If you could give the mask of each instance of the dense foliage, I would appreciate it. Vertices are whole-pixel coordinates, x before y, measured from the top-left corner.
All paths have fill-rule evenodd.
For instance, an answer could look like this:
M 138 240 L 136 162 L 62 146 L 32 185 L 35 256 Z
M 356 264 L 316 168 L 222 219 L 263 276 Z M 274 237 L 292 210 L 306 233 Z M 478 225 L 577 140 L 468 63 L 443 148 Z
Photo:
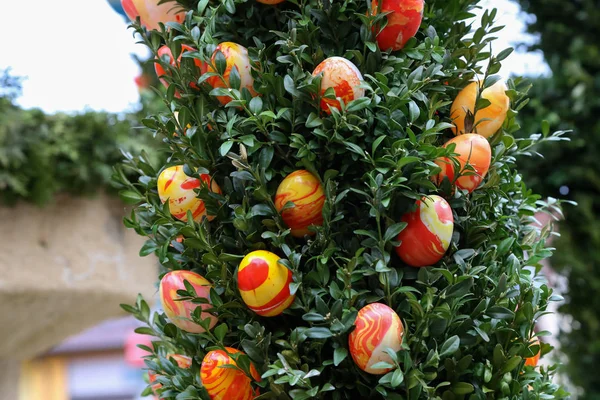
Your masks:
M 42 205 L 50 201 L 56 193 L 63 192 L 75 194 L 93 193 L 99 189 L 110 188 L 110 180 L 113 165 L 123 158 L 121 150 L 135 152 L 151 147 L 152 141 L 139 134 L 133 127 L 138 124 L 134 115 L 122 117 L 105 113 L 88 111 L 74 115 L 60 113 L 53 115 L 48 115 L 38 109 L 24 110 L 14 103 L 20 92 L 20 80 L 5 71 L 0 79 L 2 90 L 0 94 L 0 203 L 13 204 L 20 200 L 30 201 Z
M 262 398 L 303 399 L 516 399 L 563 398 L 567 395 L 550 380 L 555 367 L 524 367 L 525 361 L 540 349 L 532 340 L 535 320 L 544 314 L 553 293 L 539 275 L 540 261 L 552 254 L 544 243 L 549 232 L 532 225 L 535 213 L 554 208 L 528 189 L 515 167 L 516 158 L 528 153 L 539 140 L 559 138 L 551 135 L 515 139 L 517 111 L 524 105 L 527 85 L 518 79 L 508 82 L 512 108 L 501 130 L 492 137 L 492 167 L 481 187 L 472 193 L 452 189 L 447 179 L 438 189 L 431 180 L 441 169 L 433 161 L 452 152 L 440 146 L 451 137 L 450 103 L 472 78 L 479 75 L 485 89 L 497 82 L 500 63 L 511 51 L 489 53 L 495 31 L 493 9 L 484 13 L 479 30 L 471 32 L 472 13 L 479 0 L 431 0 L 426 3 L 421 29 L 402 50 L 392 53 L 380 51 L 370 29 L 386 18 L 368 16 L 369 1 L 288 1 L 272 7 L 249 0 L 179 2 L 188 11 L 184 23 L 169 23 L 165 30 L 147 32 L 137 23 L 132 24 L 155 56 L 165 42 L 177 59 L 183 43 L 199 51 L 186 51 L 179 66 L 158 60 L 170 85 L 164 97 L 165 111 L 143 121 L 147 128 L 162 138 L 172 152 L 167 165 L 153 165 L 142 158 L 130 157 L 115 173 L 123 198 L 139 204 L 124 223 L 148 238 L 140 254 L 157 254 L 164 272 L 184 269 L 196 271 L 213 283 L 209 300 L 220 323 L 208 332 L 190 334 L 168 321 L 162 312 L 152 313 L 144 300 L 123 307 L 148 325 L 137 331 L 155 336 L 147 364 L 158 375 L 158 394 L 167 399 L 209 399 L 198 375 L 207 351 L 226 346 L 245 351 L 236 357 L 238 367 L 251 377 L 251 361 L 264 379 L 257 383 Z M 395 255 L 396 237 L 405 226 L 400 217 L 414 208 L 415 200 L 432 193 L 444 196 L 451 205 L 455 224 L 449 251 L 439 263 L 425 268 L 410 268 Z M 348 339 L 359 309 L 371 302 L 383 302 L 398 312 L 406 331 L 402 349 L 392 354 L 394 370 L 380 377 L 359 371 L 349 354 Z M 291 290 L 297 294 L 294 304 L 279 317 L 260 317 L 246 307 L 238 291 L 237 269 L 244 255 L 259 248 L 275 252 L 294 275 Z M 315 227 L 315 236 L 293 238 L 272 201 L 281 180 L 296 169 L 306 169 L 319 178 L 326 191 L 322 226 Z M 158 174 L 166 168 L 180 164 L 191 178 L 209 174 L 223 192 L 211 192 L 205 184 L 196 190 L 213 219 L 179 221 L 170 214 L 169 202 L 161 203 L 157 188 Z M 310 76 L 316 65 L 329 56 L 342 56 L 352 61 L 363 74 L 366 95 L 327 115 L 319 109 L 319 79 Z M 225 60 L 221 54 L 210 60 L 217 43 L 231 40 L 248 48 L 257 97 L 240 88 L 239 74 L 224 78 Z M 178 294 L 199 304 L 208 302 L 189 286 Z M 191 368 L 181 368 L 168 354 L 191 356 Z M 216 76 L 235 89 L 210 88 L 207 81 Z M 215 72 L 201 74 L 193 65 L 197 59 L 210 64 Z M 210 320 L 202 319 L 199 306 L 191 319 L 208 329 Z M 138 172 L 138 180 L 127 180 L 125 170 Z M 233 98 L 224 108 L 217 96 Z M 476 105 L 482 109 L 490 104 L 481 98 Z M 486 71 L 481 70 L 482 61 L 490 61 Z
M 528 29 L 533 33 L 540 34 L 540 41 L 534 48 L 542 50 L 552 71 L 552 77 L 534 80 L 532 101 L 520 118 L 527 129 L 538 129 L 540 119 L 547 119 L 553 128 L 573 131 L 570 142 L 541 148 L 545 160 L 533 164 L 523 163 L 525 179 L 539 192 L 547 196 L 565 197 L 577 202 L 577 207 L 568 206 L 565 210 L 566 221 L 560 225 L 561 238 L 556 242 L 557 254 L 552 261 L 552 267 L 569 276 L 567 302 L 562 308 L 563 312 L 572 316 L 574 320 L 569 331 L 561 335 L 563 350 L 568 356 L 568 371 L 571 381 L 584 389 L 586 399 L 600 398 L 600 376 L 590 373 L 600 361 L 600 301 L 595 299 L 600 285 L 600 254 L 597 250 L 600 245 L 600 167 L 596 159 L 600 149 L 600 100 L 597 95 L 600 88 L 600 47 L 598 41 L 600 33 L 600 12 L 597 1 L 563 2 L 552 0 L 521 0 L 524 10 L 537 16 Z

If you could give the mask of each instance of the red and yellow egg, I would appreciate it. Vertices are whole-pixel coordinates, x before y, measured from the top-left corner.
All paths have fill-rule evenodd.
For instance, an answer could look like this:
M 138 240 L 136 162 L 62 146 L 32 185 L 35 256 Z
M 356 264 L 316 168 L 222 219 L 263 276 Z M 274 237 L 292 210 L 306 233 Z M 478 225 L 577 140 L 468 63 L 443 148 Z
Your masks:
M 311 75 L 316 76 L 322 73 L 320 92 L 321 100 L 320 105 L 321 109 L 327 113 L 331 112 L 329 106 L 340 109 L 340 103 L 336 98 L 341 98 L 345 104 L 365 96 L 365 89 L 359 86 L 363 79 L 362 75 L 356 66 L 350 61 L 342 57 L 329 57 L 320 63 L 315 69 Z M 323 98 L 323 96 L 328 88 L 333 88 L 335 93 L 336 99 Z
M 166 359 L 174 359 L 179 367 L 179 368 L 186 369 L 190 368 L 192 364 L 192 359 L 186 356 L 177 354 L 167 354 Z M 151 387 L 154 392 L 163 387 L 160 383 L 156 381 L 159 375 L 155 371 L 149 370 L 148 373 L 148 377 Z
M 408 40 L 416 34 L 420 26 L 422 20 L 424 7 L 424 0 L 382 0 L 381 8 L 381 12 L 390 12 L 387 16 L 387 25 L 377 34 L 376 39 L 380 49 L 384 51 L 390 50 L 395 51 L 402 49 Z M 378 14 L 378 0 L 373 0 L 371 4 L 371 13 L 373 16 Z M 374 31 L 379 28 L 374 27 Z
M 403 324 L 395 311 L 387 305 L 380 303 L 372 303 L 362 308 L 359 312 L 355 321 L 355 328 L 349 336 L 349 347 L 350 353 L 356 365 L 365 372 L 378 375 L 385 374 L 394 368 L 373 368 L 374 365 L 380 362 L 386 362 L 393 365 L 393 361 L 386 351 L 389 348 L 397 352 L 401 349 L 401 345 L 403 340 L 404 330 Z
M 224 83 L 220 76 L 212 76 L 205 81 L 214 88 L 228 88 L 230 75 L 233 68 L 236 67 L 240 77 L 241 82 L 240 91 L 245 88 L 254 96 L 258 95 L 253 86 L 254 80 L 251 74 L 251 61 L 246 48 L 238 44 L 231 42 L 222 42 L 216 48 L 211 60 L 211 64 L 207 68 L 208 72 L 217 72 L 213 69 L 218 51 L 223 54 L 227 63 L 226 68 L 223 74 Z M 217 96 L 218 100 L 224 105 L 230 102 L 232 98 L 225 96 Z
M 297 170 L 287 176 L 280 184 L 277 190 L 274 202 L 277 210 L 281 212 L 282 217 L 287 226 L 291 229 L 292 236 L 297 237 L 315 234 L 308 229 L 311 225 L 320 226 L 323 222 L 322 212 L 325 201 L 325 194 L 320 180 L 307 170 Z M 282 211 L 283 207 L 289 202 L 293 202 L 295 206 Z
M 402 242 L 396 249 L 397 254 L 407 264 L 416 267 L 428 266 L 437 263 L 444 255 L 450 244 L 453 232 L 454 224 L 452 209 L 445 199 L 435 194 L 418 200 L 415 210 L 404 215 L 401 220 L 408 225 L 399 233 L 398 240 Z
M 292 281 L 292 272 L 283 265 L 278 262 L 280 258 L 276 254 L 262 250 L 250 252 L 244 257 L 239 266 L 237 274 L 238 284 L 238 288 L 241 296 L 246 305 L 253 311 L 259 315 L 267 317 L 278 316 L 294 302 L 295 296 L 290 293 L 290 284 Z
M 168 200 L 171 214 L 176 218 L 182 221 L 187 221 L 187 210 L 191 211 L 194 220 L 199 222 L 206 213 L 205 203 L 197 196 L 194 190 L 201 187 L 201 180 L 210 187 L 210 190 L 215 193 L 221 193 L 221 189 L 213 179 L 207 174 L 201 174 L 200 179 L 194 178 L 185 174 L 183 166 L 180 165 L 167 168 L 161 172 L 158 178 L 158 192 L 161 202 L 164 203 Z M 206 216 L 211 220 L 215 216 Z
M 181 290 L 186 290 L 184 281 L 188 281 L 196 291 L 196 297 L 210 299 L 210 293 L 211 283 L 200 275 L 190 271 L 182 270 L 175 270 L 164 275 L 160 282 L 159 295 L 163 309 L 166 315 L 171 322 L 184 331 L 192 333 L 201 333 L 205 332 L 204 328 L 192 321 L 191 316 L 196 308 L 200 307 L 204 310 L 212 308 L 212 305 L 208 303 L 197 304 L 190 301 L 180 301 L 176 291 Z M 202 311 L 201 318 L 210 320 L 209 329 L 213 328 L 217 322 L 217 317 L 208 312 Z
M 454 143 L 455 147 L 454 152 L 459 155 L 455 157 L 460 164 L 459 174 L 462 175 L 456 180 L 454 164 L 450 158 L 446 157 L 442 157 L 436 160 L 436 164 L 441 168 L 441 172 L 434 178 L 435 183 L 440 185 L 446 176 L 451 183 L 455 184 L 458 188 L 466 190 L 470 193 L 474 191 L 481 183 L 487 174 L 491 163 L 491 148 L 487 139 L 478 134 L 462 134 L 448 141 L 443 147 L 446 148 Z M 474 170 L 464 168 L 468 163 Z
M 486 138 L 488 138 L 495 134 L 502 126 L 507 115 L 510 105 L 510 98 L 506 95 L 507 87 L 503 81 L 499 81 L 482 91 L 481 97 L 490 101 L 490 105 L 477 111 L 474 118 L 474 127 L 465 127 L 465 119 L 467 112 L 474 113 L 477 98 L 478 86 L 483 83 L 472 82 L 467 86 L 458 94 L 451 107 L 451 118 L 455 126 L 452 130 L 455 135 L 469 133 L 465 130 L 479 134 Z
M 159 22 L 165 24 L 168 22 L 175 22 L 182 23 L 185 18 L 185 13 L 178 7 L 173 3 L 169 2 L 158 5 L 159 0 L 121 0 L 122 7 L 130 20 L 135 21 L 138 16 L 140 17 L 140 23 L 149 30 L 155 29 L 159 30 Z
M 251 384 L 251 379 L 243 372 L 238 369 L 228 368 L 225 366 L 238 366 L 231 355 L 244 352 L 226 346 L 225 350 L 214 350 L 207 353 L 203 360 L 200 371 L 200 376 L 203 386 L 212 400 L 251 400 L 260 394 L 258 389 L 254 390 Z M 260 377 L 254 365 L 250 363 L 250 372 L 253 379 L 259 383 Z
M 181 45 L 182 49 L 177 61 L 174 58 L 171 49 L 166 45 L 162 45 L 157 52 L 158 58 L 162 59 L 166 58 L 168 63 L 172 66 L 178 68 L 181 64 L 182 55 L 186 52 L 193 52 L 197 50 L 192 47 L 187 45 Z M 163 78 L 166 75 L 171 75 L 169 70 L 167 72 L 159 62 L 155 62 L 155 72 L 161 83 L 167 88 L 169 87 L 169 83 Z M 206 72 L 207 68 L 206 64 L 199 59 L 193 58 L 194 63 L 197 68 L 198 77 L 205 72 Z M 188 84 L 195 89 L 199 89 L 196 83 L 193 81 Z

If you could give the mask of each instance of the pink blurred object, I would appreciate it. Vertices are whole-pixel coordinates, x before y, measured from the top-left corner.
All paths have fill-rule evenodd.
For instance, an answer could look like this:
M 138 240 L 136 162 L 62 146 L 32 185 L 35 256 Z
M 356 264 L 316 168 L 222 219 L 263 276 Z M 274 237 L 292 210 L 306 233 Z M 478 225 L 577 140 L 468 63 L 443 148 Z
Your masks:
M 152 337 L 147 335 L 138 334 L 132 331 L 127 337 L 125 341 L 124 350 L 124 356 L 125 362 L 129 365 L 133 367 L 140 368 L 144 368 L 145 365 L 143 357 L 152 354 L 142 349 L 137 346 L 138 344 L 145 345 L 152 348 Z

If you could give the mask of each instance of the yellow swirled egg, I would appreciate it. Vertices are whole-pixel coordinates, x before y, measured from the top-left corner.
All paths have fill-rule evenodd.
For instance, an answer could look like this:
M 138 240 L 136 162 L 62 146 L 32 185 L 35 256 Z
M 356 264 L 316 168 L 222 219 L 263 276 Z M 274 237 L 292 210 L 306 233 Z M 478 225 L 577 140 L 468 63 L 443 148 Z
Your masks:
M 211 400 L 251 400 L 260 394 L 258 389 L 253 390 L 251 383 L 251 379 L 243 372 L 238 369 L 232 368 L 225 368 L 225 366 L 238 366 L 231 355 L 240 354 L 244 352 L 226 346 L 225 350 L 214 350 L 207 353 L 203 360 L 200 371 L 200 376 L 203 386 L 206 390 Z M 260 382 L 260 377 L 254 365 L 250 363 L 250 372 L 252 377 L 255 381 Z
M 319 179 L 309 172 L 305 170 L 299 170 L 290 174 L 282 181 L 277 190 L 275 198 L 275 205 L 278 211 L 282 212 L 282 217 L 284 221 L 291 230 L 291 234 L 295 237 L 300 237 L 315 234 L 308 229 L 311 225 L 320 226 L 323 222 L 322 212 L 325 201 L 325 194 Z M 288 202 L 293 202 L 295 206 L 292 208 L 283 209 Z
M 196 292 L 197 297 L 209 300 L 211 283 L 200 275 L 190 271 L 184 270 L 175 270 L 164 275 L 160 282 L 159 295 L 164 312 L 170 321 L 184 331 L 192 333 L 201 333 L 205 332 L 204 328 L 192 321 L 191 316 L 196 308 L 200 307 L 204 310 L 212 308 L 210 303 L 197 304 L 190 301 L 180 301 L 177 291 L 186 289 L 184 282 L 186 280 L 192 285 Z M 217 317 L 207 312 L 201 312 L 201 319 L 210 319 L 209 329 L 213 328 L 217 322 Z
M 239 291 L 243 300 L 248 307 L 259 315 L 267 317 L 276 316 L 280 314 L 293 303 L 295 296 L 290 294 L 290 290 L 289 286 L 292 281 L 292 272 L 283 265 L 278 262 L 280 258 L 276 254 L 266 251 L 259 250 L 250 253 L 244 257 L 239 266 L 237 275 Z
M 159 29 L 159 22 L 165 24 L 168 22 L 175 22 L 182 23 L 185 18 L 185 12 L 182 11 L 181 8 L 173 3 L 168 3 L 158 4 L 160 0 L 121 0 L 122 7 L 129 18 L 134 22 L 139 15 L 141 25 L 145 26 L 148 30 Z
M 365 96 L 365 90 L 359 86 L 363 79 L 362 75 L 354 63 L 342 57 L 329 57 L 320 63 L 311 74 L 315 77 L 322 73 L 320 95 L 323 96 L 328 88 L 333 88 L 336 99 L 325 98 L 321 97 L 320 108 L 327 113 L 331 113 L 329 106 L 340 109 L 340 103 L 336 98 L 341 98 L 345 104 Z
M 199 198 L 194 190 L 201 187 L 201 181 L 185 174 L 183 166 L 180 165 L 167 168 L 161 172 L 158 178 L 158 192 L 161 202 L 164 203 L 168 200 L 171 214 L 176 218 L 182 221 L 187 221 L 187 210 L 191 211 L 194 220 L 199 222 L 206 213 L 205 203 Z M 221 189 L 213 179 L 207 174 L 202 174 L 200 177 L 204 183 L 210 187 L 212 192 L 217 193 L 221 193 Z M 208 216 L 209 220 L 215 216 Z
M 477 111 L 474 117 L 474 122 L 472 127 L 466 126 L 465 121 L 468 112 L 473 113 L 474 111 L 478 92 L 477 82 L 472 82 L 461 91 L 453 102 L 451 109 L 451 118 L 455 126 L 452 130 L 455 135 L 467 133 L 476 133 L 488 138 L 495 134 L 501 127 L 505 119 L 510 106 L 510 100 L 506 93 L 507 89 L 506 85 L 503 81 L 499 81 L 487 88 L 481 93 L 481 97 L 490 101 L 490 105 Z
M 212 76 L 205 81 L 214 88 L 229 88 L 229 81 L 232 69 L 235 67 L 239 74 L 241 83 L 240 92 L 244 87 L 249 91 L 252 96 L 258 95 L 253 86 L 254 80 L 251 74 L 251 62 L 246 48 L 238 44 L 231 42 L 222 42 L 217 47 L 212 57 L 211 64 L 207 66 L 208 72 L 218 72 L 212 67 L 215 66 L 216 57 L 219 52 L 223 54 L 226 60 L 226 68 L 222 76 Z M 230 96 L 216 96 L 223 106 L 233 100 Z
M 454 224 L 452 209 L 445 199 L 436 195 L 421 198 L 417 203 L 415 210 L 403 216 L 402 221 L 408 224 L 400 233 L 397 238 L 401 243 L 395 250 L 402 260 L 409 265 L 416 267 L 428 266 L 437 263 L 444 255 L 450 244 L 453 232 Z
M 358 367 L 368 373 L 373 374 L 385 374 L 394 368 L 373 368 L 374 365 L 380 362 L 386 362 L 393 365 L 393 361 L 386 351 L 389 348 L 396 352 L 400 350 L 403 339 L 404 331 L 403 325 L 399 317 L 393 309 L 386 305 L 381 303 L 373 303 L 364 307 L 359 311 L 355 321 L 355 328 L 349 336 L 349 348 L 351 356 Z

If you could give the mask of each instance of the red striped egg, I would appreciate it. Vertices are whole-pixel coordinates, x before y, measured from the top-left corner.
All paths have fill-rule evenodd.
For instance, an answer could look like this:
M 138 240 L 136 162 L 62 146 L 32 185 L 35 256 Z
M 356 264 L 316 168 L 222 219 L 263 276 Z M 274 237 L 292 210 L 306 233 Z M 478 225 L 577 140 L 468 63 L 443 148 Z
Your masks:
M 378 375 L 385 374 L 394 368 L 373 368 L 374 365 L 380 362 L 386 362 L 393 365 L 393 361 L 386 351 L 389 348 L 396 352 L 400 350 L 403 339 L 404 329 L 402 322 L 396 312 L 387 305 L 380 303 L 373 303 L 364 307 L 359 311 L 355 321 L 355 328 L 349 336 L 349 347 L 350 353 L 356 365 L 365 372 Z
M 362 75 L 356 66 L 350 61 L 342 57 L 330 57 L 321 62 L 315 69 L 311 75 L 316 76 L 322 74 L 321 83 L 320 96 L 324 95 L 327 89 L 332 88 L 335 93 L 336 99 L 332 99 L 321 97 L 320 108 L 327 113 L 331 113 L 329 106 L 340 109 L 340 103 L 336 98 L 341 98 L 345 104 L 365 96 L 365 90 L 359 86 L 363 79 Z
M 415 210 L 403 216 L 402 221 L 408 224 L 400 233 L 397 239 L 402 242 L 396 249 L 397 254 L 407 264 L 416 267 L 428 266 L 436 263 L 443 257 L 449 246 L 451 241 L 454 225 L 452 210 L 449 204 L 440 196 L 432 195 L 417 201 Z
M 227 347 L 224 350 L 214 350 L 207 353 L 203 360 L 200 371 L 200 376 L 203 386 L 206 390 L 211 400 L 251 400 L 260 394 L 258 389 L 254 390 L 251 384 L 251 380 L 245 373 L 238 369 L 232 368 L 226 368 L 226 366 L 238 366 L 231 355 L 240 354 L 245 354 L 233 348 Z M 260 382 L 260 377 L 254 365 L 250 363 L 250 372 L 252 377 L 255 381 Z
M 278 262 L 280 258 L 276 254 L 266 251 L 259 250 L 250 253 L 244 257 L 239 266 L 237 275 L 238 283 L 238 287 L 241 296 L 246 305 L 253 311 L 259 315 L 267 317 L 276 316 L 280 314 L 293 303 L 295 296 L 290 294 L 290 290 L 289 286 L 292 281 L 292 272 L 283 265 Z
M 180 301 L 177 292 L 179 290 L 186 290 L 184 282 L 186 280 L 192 285 L 196 292 L 197 297 L 209 300 L 210 294 L 211 283 L 200 275 L 190 271 L 182 270 L 175 270 L 164 275 L 160 282 L 159 295 L 164 312 L 170 321 L 181 329 L 191 333 L 201 333 L 205 332 L 204 328 L 192 321 L 191 316 L 196 308 L 200 307 L 204 310 L 212 308 L 210 303 L 197 304 L 190 301 Z M 217 322 L 217 317 L 207 312 L 201 312 L 201 319 L 210 319 L 209 329 L 213 328 Z

